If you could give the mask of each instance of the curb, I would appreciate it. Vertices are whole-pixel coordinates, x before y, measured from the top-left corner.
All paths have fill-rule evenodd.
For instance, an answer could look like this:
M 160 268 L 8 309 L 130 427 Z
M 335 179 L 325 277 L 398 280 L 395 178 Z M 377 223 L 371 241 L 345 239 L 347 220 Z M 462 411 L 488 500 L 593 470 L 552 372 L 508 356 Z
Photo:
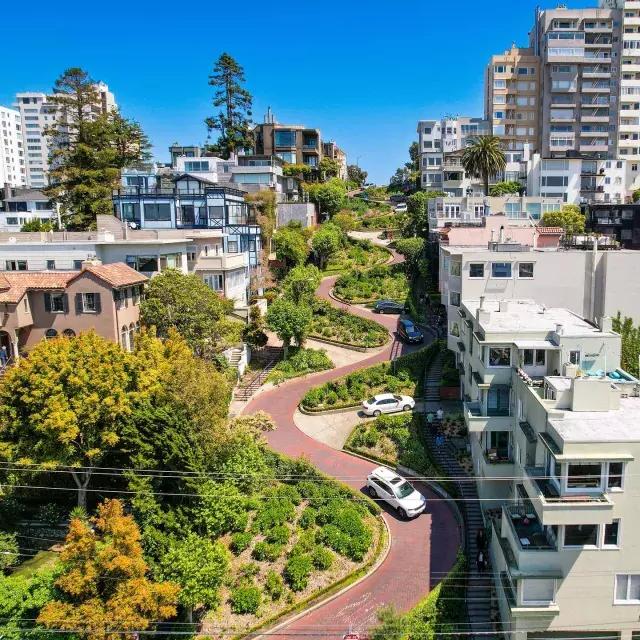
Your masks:
M 254 632 L 244 637 L 250 637 L 254 640 L 270 636 L 279 630 L 295 622 L 299 619 L 320 608 L 331 602 L 373 575 L 382 565 L 386 560 L 391 549 L 391 534 L 389 526 L 382 514 L 378 515 L 384 526 L 383 529 L 385 537 L 385 548 L 375 563 L 369 571 L 352 583 L 334 593 L 310 607 L 283 621 L 258 633 Z
M 332 415 L 335 414 L 347 413 L 352 411 L 357 408 L 361 407 L 361 404 L 350 405 L 350 406 L 337 409 L 315 411 L 311 411 L 303 408 L 302 404 L 298 404 L 298 409 L 302 414 L 310 416 Z
M 389 341 L 389 337 L 384 344 L 373 347 L 362 347 L 358 346 L 331 340 L 310 334 L 307 339 L 319 342 L 325 344 L 338 347 L 357 352 L 364 353 L 374 352 L 386 346 Z

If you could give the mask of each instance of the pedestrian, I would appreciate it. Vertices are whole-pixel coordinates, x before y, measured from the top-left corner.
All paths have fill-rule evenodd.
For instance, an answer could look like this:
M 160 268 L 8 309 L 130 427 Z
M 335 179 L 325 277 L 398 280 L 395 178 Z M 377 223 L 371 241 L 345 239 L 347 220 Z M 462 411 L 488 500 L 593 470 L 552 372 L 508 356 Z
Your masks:
M 5 345 L 3 345 L 0 349 L 0 363 L 2 367 L 6 366 L 8 362 L 8 354 L 7 349 Z
M 476 560 L 477 564 L 477 570 L 480 572 L 484 571 L 485 567 L 485 561 L 484 552 L 481 550 L 478 552 Z
M 442 423 L 444 416 L 444 412 L 442 408 L 443 407 L 439 407 L 436 413 L 438 422 L 441 423 Z
M 431 428 L 433 424 L 434 420 L 434 414 L 430 411 L 429 413 L 428 411 L 427 417 L 426 417 L 429 428 Z
M 478 549 L 484 551 L 486 548 L 486 544 L 487 542 L 484 527 L 479 527 L 476 536 L 476 544 Z

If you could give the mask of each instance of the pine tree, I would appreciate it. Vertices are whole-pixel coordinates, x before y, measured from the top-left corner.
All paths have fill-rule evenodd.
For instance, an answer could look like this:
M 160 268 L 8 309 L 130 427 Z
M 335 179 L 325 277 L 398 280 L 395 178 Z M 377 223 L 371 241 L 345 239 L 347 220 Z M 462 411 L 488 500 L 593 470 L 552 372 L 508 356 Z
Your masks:
M 212 74 L 209 78 L 209 85 L 216 87 L 213 103 L 214 107 L 222 107 L 218 114 L 205 120 L 209 130 L 218 130 L 220 134 L 216 143 L 209 146 L 208 150 L 226 159 L 232 154 L 241 149 L 250 149 L 253 145 L 253 138 L 251 128 L 252 102 L 253 98 L 249 92 L 242 86 L 245 81 L 244 71 L 234 58 L 224 52 L 216 62 Z

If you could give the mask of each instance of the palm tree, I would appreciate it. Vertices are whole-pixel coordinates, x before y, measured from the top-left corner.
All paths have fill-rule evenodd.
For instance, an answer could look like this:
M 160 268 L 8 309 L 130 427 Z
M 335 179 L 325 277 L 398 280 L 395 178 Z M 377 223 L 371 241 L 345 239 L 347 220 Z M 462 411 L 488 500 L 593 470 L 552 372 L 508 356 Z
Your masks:
M 462 161 L 463 166 L 466 172 L 471 176 L 483 179 L 485 195 L 489 196 L 489 179 L 504 170 L 506 163 L 506 158 L 501 145 L 501 141 L 499 137 L 492 135 L 484 135 L 473 138 L 470 145 L 464 150 Z

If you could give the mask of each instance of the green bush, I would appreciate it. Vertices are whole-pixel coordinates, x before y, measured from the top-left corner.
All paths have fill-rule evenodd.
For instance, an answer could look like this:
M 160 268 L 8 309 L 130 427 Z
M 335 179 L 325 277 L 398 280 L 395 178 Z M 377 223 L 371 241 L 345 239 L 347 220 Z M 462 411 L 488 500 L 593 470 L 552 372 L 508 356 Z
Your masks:
M 334 290 L 338 297 L 350 302 L 359 303 L 373 302 L 382 299 L 393 300 L 404 303 L 409 294 L 409 284 L 403 265 L 382 265 L 365 271 L 353 270 L 340 276 L 334 285 Z
M 249 532 L 239 532 L 232 534 L 231 538 L 230 549 L 235 555 L 239 555 L 241 553 L 249 547 L 253 539 L 253 534 Z
M 327 570 L 333 565 L 334 558 L 333 554 L 328 549 L 321 547 L 317 547 L 312 554 L 312 561 L 315 568 L 319 570 Z
M 308 584 L 308 579 L 313 569 L 313 563 L 310 555 L 296 555 L 288 559 L 284 569 L 284 578 L 291 589 L 296 592 L 304 590 Z
M 373 539 L 371 530 L 363 520 L 362 514 L 355 505 L 345 505 L 337 502 L 327 506 L 319 511 L 318 523 L 324 523 L 317 536 L 318 542 L 325 544 L 338 553 L 354 561 L 359 561 L 363 559 L 370 547 Z
M 271 569 L 266 575 L 265 582 L 265 590 L 272 600 L 279 600 L 282 596 L 284 592 L 284 583 L 282 577 Z
M 256 587 L 252 586 L 244 586 L 236 589 L 232 592 L 230 602 L 232 612 L 238 614 L 255 614 L 260 606 L 262 598 L 260 590 Z
M 335 365 L 327 355 L 325 350 L 318 350 L 303 348 L 293 348 L 288 351 L 291 355 L 285 360 L 279 362 L 270 373 L 267 380 L 275 384 L 279 384 L 283 381 L 316 372 L 332 369 Z
M 263 561 L 274 562 L 281 555 L 284 548 L 282 544 L 274 544 L 263 541 L 256 543 L 252 552 L 252 557 L 259 561 Z
M 316 510 L 312 507 L 307 507 L 303 512 L 299 520 L 299 525 L 304 529 L 308 529 L 314 525 L 316 520 Z
M 237 570 L 238 576 L 241 580 L 248 580 L 254 577 L 260 573 L 260 566 L 253 562 L 249 562 L 241 565 Z
M 274 497 L 267 502 L 258 513 L 253 525 L 255 530 L 263 533 L 274 528 L 275 526 L 284 524 L 293 520 L 295 516 L 295 506 L 291 500 L 287 498 Z
M 289 540 L 290 536 L 290 532 L 289 528 L 285 525 L 276 525 L 272 530 L 267 531 L 265 539 L 268 543 L 281 545 L 285 545 Z

